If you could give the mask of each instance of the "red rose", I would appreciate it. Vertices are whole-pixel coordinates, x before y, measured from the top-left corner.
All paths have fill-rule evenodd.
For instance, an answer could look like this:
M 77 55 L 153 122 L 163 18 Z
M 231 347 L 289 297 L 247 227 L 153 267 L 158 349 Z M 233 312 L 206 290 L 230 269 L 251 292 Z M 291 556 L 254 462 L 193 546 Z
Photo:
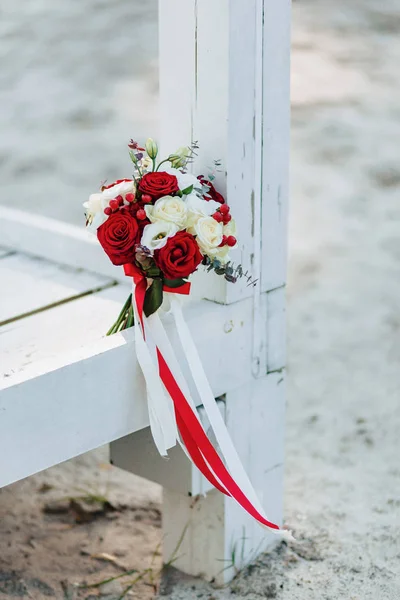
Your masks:
M 144 175 L 140 181 L 138 188 L 143 194 L 147 194 L 156 200 L 164 196 L 170 195 L 179 191 L 178 182 L 176 177 L 165 172 L 151 172 Z
M 127 212 L 123 211 L 117 211 L 109 216 L 109 218 L 98 228 L 97 233 L 98 239 L 104 250 L 114 265 L 122 265 L 133 261 L 135 257 L 135 247 L 139 240 L 138 240 L 140 233 L 138 224 L 135 218 Z
M 203 258 L 194 236 L 186 232 L 182 231 L 175 234 L 175 236 L 169 238 L 165 246 L 154 252 L 154 257 L 157 265 L 161 270 L 166 278 L 171 279 L 185 278 L 195 271 L 197 267 L 201 262 Z
M 214 186 L 211 181 L 207 180 L 202 176 L 197 177 L 201 183 L 206 186 L 210 188 L 204 197 L 206 201 L 211 199 L 221 204 L 225 204 L 225 200 L 223 196 L 218 192 L 216 190 Z

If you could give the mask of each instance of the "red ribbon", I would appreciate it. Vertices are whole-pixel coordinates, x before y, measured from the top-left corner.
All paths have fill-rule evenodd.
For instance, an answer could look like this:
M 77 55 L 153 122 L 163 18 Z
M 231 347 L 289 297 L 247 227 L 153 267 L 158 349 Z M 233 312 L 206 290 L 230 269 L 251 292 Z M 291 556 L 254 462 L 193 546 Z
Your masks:
M 207 436 L 192 408 L 179 386 L 161 352 L 157 346 L 157 355 L 160 377 L 173 401 L 178 429 L 189 455 L 194 463 L 210 483 L 225 495 L 233 497 L 244 509 L 260 523 L 274 530 L 280 530 L 279 526 L 265 519 L 255 508 L 234 480 Z M 135 299 L 143 335 L 145 336 L 143 313 L 144 300 L 147 287 L 147 280 L 140 268 L 133 264 L 125 264 L 124 269 L 125 275 L 133 278 L 135 285 Z M 163 291 L 188 295 L 190 291 L 190 282 L 176 288 L 163 287 Z

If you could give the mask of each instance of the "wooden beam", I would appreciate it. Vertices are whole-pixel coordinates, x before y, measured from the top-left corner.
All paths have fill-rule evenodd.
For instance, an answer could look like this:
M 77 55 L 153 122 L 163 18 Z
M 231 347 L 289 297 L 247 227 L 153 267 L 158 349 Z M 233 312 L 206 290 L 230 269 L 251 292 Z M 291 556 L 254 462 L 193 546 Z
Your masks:
M 53 261 L 61 265 L 65 265 L 76 268 L 82 268 L 119 281 L 126 281 L 123 270 L 115 267 L 107 258 L 96 237 L 85 230 L 84 224 L 80 227 L 51 218 L 4 206 L 0 206 L 0 238 L 2 246 L 12 250 L 22 252 Z
M 134 328 L 122 333 L 81 344 L 77 341 L 70 351 L 52 353 L 28 364 L 24 354 L 19 353 L 20 363 L 15 355 L 0 383 L 0 487 L 145 427 L 149 426 L 144 379 L 135 358 Z M 244 384 L 250 366 L 243 355 L 251 334 L 251 320 L 244 316 L 241 305 L 233 305 L 228 308 L 203 301 L 186 309 L 186 316 L 206 369 L 211 385 L 216 396 Z M 53 336 L 62 336 L 62 329 L 69 322 L 65 312 L 68 307 L 71 316 L 83 329 L 87 318 L 96 318 L 97 310 L 96 295 L 47 311 L 46 318 L 52 321 Z M 183 352 L 177 344 L 174 325 L 166 318 L 166 329 L 179 354 Z M 14 334 L 10 324 L 10 331 L 2 327 L 1 350 L 5 353 L 8 347 L 8 337 Z M 45 312 L 26 319 L 32 323 L 30 330 L 39 329 L 34 321 L 42 319 Z M 224 358 L 227 345 L 231 348 L 229 364 Z

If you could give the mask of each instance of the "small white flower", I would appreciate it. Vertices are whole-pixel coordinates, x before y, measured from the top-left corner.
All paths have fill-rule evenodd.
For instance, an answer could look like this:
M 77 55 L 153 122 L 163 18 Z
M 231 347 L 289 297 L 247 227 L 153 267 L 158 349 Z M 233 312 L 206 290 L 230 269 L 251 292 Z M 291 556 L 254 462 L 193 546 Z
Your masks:
M 194 232 L 194 227 L 198 220 L 203 217 L 210 216 L 220 207 L 220 204 L 212 200 L 207 201 L 198 196 L 196 193 L 193 192 L 186 197 L 186 202 L 188 210 L 187 223 L 186 227 L 189 232 L 193 234 Z
M 83 204 L 87 221 L 87 229 L 92 233 L 96 234 L 97 229 L 106 221 L 108 217 L 104 213 L 104 209 L 108 204 L 108 202 L 103 200 L 102 193 L 95 193 L 90 195 L 89 200 Z
M 188 210 L 186 203 L 180 197 L 164 196 L 156 201 L 155 205 L 146 205 L 145 209 L 147 216 L 153 224 L 161 220 L 162 221 L 173 223 L 180 230 L 184 229 L 186 225 Z
M 168 158 L 171 164 L 171 167 L 177 169 L 184 167 L 192 153 L 191 148 L 186 146 L 184 147 L 180 147 L 175 153 L 171 154 Z
M 101 192 L 104 198 L 110 200 L 115 198 L 119 195 L 124 197 L 128 193 L 134 193 L 135 189 L 134 180 L 130 180 L 128 181 L 123 181 L 114 185 L 110 188 L 106 189 Z
M 181 173 L 181 171 L 177 169 L 172 168 L 168 168 L 164 171 L 172 175 L 175 175 L 177 179 L 179 189 L 182 191 L 188 188 L 193 185 L 193 188 L 201 190 L 202 186 L 199 180 L 195 176 L 190 173 Z
M 152 159 L 148 156 L 146 156 L 142 159 L 141 164 L 142 172 L 143 170 L 147 171 L 152 165 Z
M 158 221 L 148 225 L 144 228 L 141 240 L 141 245 L 149 249 L 151 253 L 163 247 L 167 242 L 168 238 L 174 236 L 178 232 L 178 228 L 173 223 L 164 221 Z
M 202 252 L 207 255 L 212 256 L 221 243 L 223 234 L 223 228 L 222 224 L 217 222 L 216 220 L 209 216 L 210 217 L 203 217 L 198 220 L 194 227 L 194 232 L 197 237 L 196 240 Z
M 88 201 L 82 204 L 84 205 L 87 222 L 87 229 L 92 233 L 96 234 L 97 229 L 109 218 L 104 212 L 104 209 L 109 206 L 109 202 L 117 196 L 120 195 L 125 199 L 125 195 L 128 193 L 135 193 L 135 188 L 134 181 L 128 180 L 130 181 L 123 181 L 113 186 L 98 193 L 91 194 Z

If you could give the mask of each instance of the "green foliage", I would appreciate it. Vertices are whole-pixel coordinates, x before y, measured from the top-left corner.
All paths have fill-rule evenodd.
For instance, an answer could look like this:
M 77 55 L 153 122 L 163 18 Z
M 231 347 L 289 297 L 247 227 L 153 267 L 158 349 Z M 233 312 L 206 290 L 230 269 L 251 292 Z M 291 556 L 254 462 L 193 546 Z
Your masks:
M 194 187 L 193 184 L 189 186 L 183 190 L 182 189 L 182 194 L 184 195 L 188 195 L 192 193 Z
M 152 283 L 146 292 L 144 301 L 144 305 L 143 309 L 145 314 L 147 317 L 154 313 L 158 310 L 162 304 L 163 300 L 163 283 L 161 279 L 154 279 Z
M 243 277 L 247 279 L 248 286 L 254 286 L 257 284 L 257 280 L 254 280 L 252 276 L 248 271 L 244 271 L 241 265 L 236 266 L 230 261 L 223 265 L 220 260 L 206 256 L 205 256 L 202 264 L 207 268 L 207 272 L 214 271 L 218 275 L 224 276 L 227 281 L 231 283 L 236 283 L 238 279 Z

